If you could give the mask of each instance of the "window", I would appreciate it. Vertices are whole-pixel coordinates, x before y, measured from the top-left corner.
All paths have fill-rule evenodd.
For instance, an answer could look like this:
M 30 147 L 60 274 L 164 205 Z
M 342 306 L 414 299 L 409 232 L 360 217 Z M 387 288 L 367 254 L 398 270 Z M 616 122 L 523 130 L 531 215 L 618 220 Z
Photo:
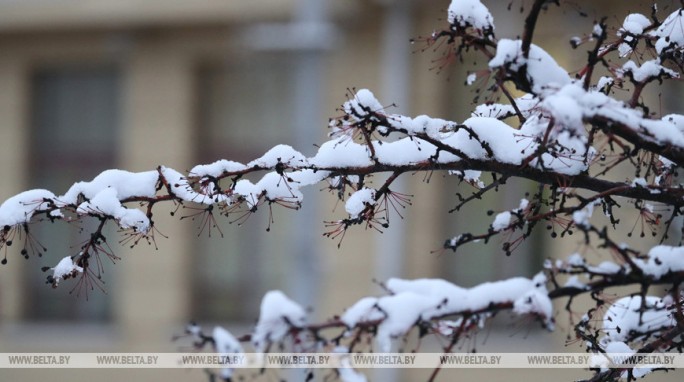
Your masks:
M 120 119 L 120 82 L 118 70 L 111 67 L 66 68 L 37 70 L 31 78 L 31 121 L 30 144 L 32 148 L 29 163 L 30 187 L 50 189 L 58 195 L 64 193 L 75 181 L 91 179 L 104 169 L 114 167 Z M 30 267 L 25 278 L 27 296 L 23 308 L 25 317 L 29 320 L 105 320 L 110 316 L 112 295 L 116 289 L 108 285 L 106 294 L 98 290 L 87 290 L 89 303 L 84 303 L 86 289 L 80 289 L 81 297 L 72 296 L 80 290 L 73 290 L 74 283 L 65 283 L 55 290 L 44 284 L 45 275 Z M 63 257 L 72 255 L 79 250 L 84 234 L 79 233 L 78 225 L 85 226 L 94 222 L 84 221 L 72 224 L 35 224 L 32 232 L 39 241 L 46 244 L 48 249 L 39 261 L 42 265 L 53 266 Z M 108 277 L 109 282 L 115 281 Z
M 289 94 L 291 66 L 287 55 L 260 53 L 218 65 L 205 66 L 199 69 L 197 79 L 198 108 L 197 163 L 209 163 L 222 158 L 247 162 L 260 156 L 274 145 L 287 141 L 292 107 Z M 270 233 L 266 231 L 269 215 L 268 206 L 262 206 L 259 211 L 248 219 L 242 227 L 235 227 L 239 222 L 228 224 L 238 216 L 221 217 L 217 219 L 224 235 L 221 239 L 215 229 L 207 239 L 207 231 L 200 233 L 196 248 L 193 287 L 193 317 L 199 320 L 252 320 L 258 312 L 260 300 L 264 293 L 281 285 L 287 270 L 287 259 L 279 254 L 279 243 L 283 243 L 287 229 L 283 215 L 293 212 L 274 207 L 276 223 Z M 259 178 L 250 178 L 255 183 Z

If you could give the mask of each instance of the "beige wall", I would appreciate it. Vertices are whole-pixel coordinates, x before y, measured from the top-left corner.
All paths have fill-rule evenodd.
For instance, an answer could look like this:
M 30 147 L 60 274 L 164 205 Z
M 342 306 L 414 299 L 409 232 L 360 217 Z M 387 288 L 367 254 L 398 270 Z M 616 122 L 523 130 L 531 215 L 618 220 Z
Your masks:
M 170 1 L 162 8 L 152 1 L 69 1 L 44 7 L 17 4 L 0 6 L 0 178 L 0 198 L 5 198 L 24 189 L 27 148 L 29 75 L 33 68 L 86 62 L 119 64 L 125 76 L 123 134 L 118 166 L 131 171 L 151 170 L 161 163 L 183 171 L 194 165 L 195 71 L 200 63 L 220 60 L 243 49 L 239 26 L 253 19 L 286 19 L 290 2 L 270 1 Z M 119 253 L 124 257 L 108 276 L 116 278 L 114 319 L 112 323 L 87 325 L 35 325 L 22 322 L 20 315 L 22 300 L 21 277 L 24 266 L 15 261 L 0 269 L 0 352 L 21 351 L 175 351 L 178 347 L 169 340 L 190 318 L 190 279 L 195 231 L 187 229 L 189 223 L 163 217 L 156 222 L 170 238 L 158 240 L 159 251 L 145 245 Z M 348 87 L 380 88 L 380 31 L 383 12 L 377 2 L 335 2 L 337 20 L 342 31 L 340 45 L 327 57 L 325 111 L 333 117 Z M 341 313 L 341 308 L 370 293 L 376 293 L 373 244 L 377 233 L 357 228 L 348 233 L 340 250 L 333 241 L 322 239 L 316 243 L 323 257 L 322 298 L 315 314 L 321 318 Z M 408 213 L 406 277 L 433 277 L 444 273 L 442 259 L 429 252 L 443 242 L 440 219 L 434 217 L 444 213 L 444 205 L 429 202 L 454 196 L 452 190 L 442 190 L 445 181 L 436 175 L 427 186 L 419 178 L 410 184 L 410 192 L 421 195 Z M 463 100 L 449 99 L 450 87 L 460 86 L 462 79 L 449 79 L 447 74 L 435 75 L 430 52 L 409 57 L 412 63 L 411 114 L 426 114 L 449 118 L 453 107 L 463 108 Z M 0 379 L 15 380 L 48 377 L 59 380 L 120 380 L 204 380 L 202 372 L 155 371 L 71 371 L 67 373 L 0 370 Z M 414 15 L 415 34 L 430 33 L 447 2 L 420 2 Z M 457 372 L 458 377 L 510 380 L 514 376 L 537 380 L 548 380 L 545 372 Z M 524 339 L 531 349 L 560 349 L 566 333 Z M 503 327 L 493 331 L 504 335 L 493 343 L 509 349 L 519 349 L 522 335 L 510 341 Z M 331 198 L 325 196 L 320 221 L 329 219 Z M 324 129 L 324 124 L 311 128 Z

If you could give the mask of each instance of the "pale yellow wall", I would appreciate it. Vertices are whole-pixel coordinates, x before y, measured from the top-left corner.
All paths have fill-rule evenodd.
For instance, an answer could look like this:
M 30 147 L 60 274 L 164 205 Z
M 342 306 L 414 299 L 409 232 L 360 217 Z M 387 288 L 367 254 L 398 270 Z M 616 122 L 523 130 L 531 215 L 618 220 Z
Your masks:
M 26 148 L 28 76 L 31 68 L 87 61 L 120 64 L 124 78 L 124 113 L 122 143 L 117 165 L 131 171 L 151 170 L 161 163 L 184 171 L 193 165 L 194 78 L 197 65 L 208 60 L 216 61 L 244 49 L 234 24 L 257 18 L 286 19 L 288 2 L 168 1 L 163 12 L 150 1 L 140 3 L 101 1 L 91 2 L 74 0 L 61 2 L 49 9 L 18 5 L 0 7 L 0 176 L 0 200 L 22 190 L 26 181 L 23 171 Z M 0 269 L 0 352 L 21 350 L 128 351 L 173 351 L 178 348 L 170 340 L 170 333 L 179 332 L 189 316 L 189 286 L 193 252 L 190 237 L 197 235 L 187 222 L 160 216 L 157 223 L 171 239 L 158 239 L 159 251 L 144 244 L 133 250 L 122 249 L 123 260 L 114 268 L 117 288 L 113 324 L 89 326 L 26 326 L 20 320 L 21 282 L 15 261 Z M 346 87 L 364 87 L 380 90 L 380 31 L 383 11 L 376 2 L 355 2 L 356 8 L 345 7 L 338 17 L 343 31 L 340 47 L 327 58 L 325 109 L 328 115 L 335 116 L 335 109 L 344 101 Z M 336 249 L 337 242 L 325 239 L 321 245 L 324 269 L 321 301 L 315 314 L 326 317 L 336 314 L 362 296 L 379 291 L 373 280 L 375 231 L 354 227 L 346 236 L 341 249 Z M 410 193 L 420 195 L 417 204 L 406 212 L 410 230 L 406 240 L 408 255 L 405 268 L 407 277 L 425 277 L 438 275 L 443 272 L 441 259 L 428 252 L 441 246 L 439 220 L 434 217 L 444 211 L 444 206 L 427 201 L 443 200 L 443 181 L 438 175 L 425 185 L 421 175 L 410 186 Z M 447 87 L 461 86 L 461 79 L 449 79 L 430 70 L 432 56 L 429 52 L 412 56 L 412 113 L 448 117 L 450 104 L 443 99 L 451 93 Z M 128 371 L 78 371 L 56 375 L 76 380 L 149 380 L 203 379 L 202 372 L 152 371 Z M 431 33 L 447 2 L 431 1 L 415 13 L 417 34 Z M 453 372 L 444 374 L 465 378 L 482 377 L 510 381 L 513 376 L 534 380 L 547 380 L 545 372 Z M 562 344 L 564 333 L 526 342 L 548 350 Z M 21 379 L 49 375 L 49 372 L 0 371 L 0 377 Z M 324 195 L 320 221 L 330 220 L 333 199 Z M 507 341 L 506 330 L 496 329 L 503 337 Z M 520 339 L 511 340 L 515 347 Z

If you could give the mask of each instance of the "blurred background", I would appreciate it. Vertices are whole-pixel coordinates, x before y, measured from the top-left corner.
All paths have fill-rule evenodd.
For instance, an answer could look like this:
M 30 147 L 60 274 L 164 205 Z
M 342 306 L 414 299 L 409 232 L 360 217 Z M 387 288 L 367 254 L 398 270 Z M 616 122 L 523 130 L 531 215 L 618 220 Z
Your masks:
M 328 118 L 339 116 L 338 108 L 353 88 L 369 88 L 386 105 L 397 104 L 388 111 L 461 121 L 469 116 L 477 90 L 487 86 L 479 82 L 472 88 L 463 86 L 467 72 L 486 68 L 486 62 L 473 55 L 471 61 L 444 64 L 441 47 L 425 49 L 419 38 L 446 26 L 447 0 L 328 1 L 324 0 L 1 0 L 0 11 L 0 200 L 30 188 L 47 188 L 61 195 L 76 181 L 89 180 L 109 167 L 141 172 L 165 165 L 184 172 L 196 165 L 224 158 L 245 162 L 257 158 L 278 142 L 291 145 L 309 157 L 326 138 Z M 269 233 L 267 207 L 240 226 L 230 218 L 219 218 L 220 230 L 200 231 L 201 221 L 177 218 L 194 212 L 184 208 L 171 217 L 172 206 L 159 206 L 156 217 L 156 249 L 144 243 L 133 249 L 115 245 L 116 231 L 108 236 L 121 260 L 105 266 L 105 287 L 76 295 L 72 282 L 51 289 L 39 267 L 55 265 L 59 259 L 74 253 L 84 239 L 77 227 L 45 223 L 34 232 L 48 250 L 42 257 L 23 258 L 10 249 L 7 265 L 0 268 L 0 352 L 187 352 L 189 341 L 170 341 L 192 319 L 206 326 L 224 325 L 238 335 L 248 333 L 257 318 L 261 295 L 276 288 L 311 309 L 312 321 L 328 319 L 363 296 L 381 293 L 376 282 L 392 277 L 441 277 L 463 286 L 514 276 L 532 276 L 540 270 L 544 258 L 567 255 L 578 249 L 577 238 L 565 241 L 563 250 L 552 246 L 544 232 L 528 241 L 510 257 L 503 256 L 498 239 L 489 245 L 469 245 L 457 254 L 439 251 L 444 240 L 464 231 L 484 232 L 491 220 L 483 211 L 514 209 L 531 185 L 512 181 L 504 191 L 457 213 L 447 213 L 457 203 L 456 192 L 467 194 L 475 189 L 452 177 L 436 174 L 417 174 L 400 185 L 403 192 L 414 195 L 413 204 L 382 234 L 354 226 L 341 243 L 322 237 L 324 222 L 345 212 L 332 196 L 314 187 L 307 191 L 303 211 L 277 210 Z M 610 25 L 620 26 L 627 10 L 649 14 L 649 2 L 615 0 L 553 8 L 543 16 L 535 42 L 550 52 L 571 72 L 579 70 L 589 48 L 569 49 L 571 36 L 590 34 L 593 21 L 606 14 Z M 459 350 L 562 351 L 569 328 L 560 315 L 558 333 L 548 335 L 523 320 L 502 321 Z M 48 377 L 54 380 L 206 380 L 202 371 L 164 370 L 0 370 L 2 380 L 30 380 Z M 520 36 L 527 1 L 489 1 L 499 38 Z M 509 380 L 516 375 L 547 381 L 548 373 L 537 371 L 454 371 L 452 376 Z M 676 107 L 672 89 L 652 97 L 663 112 Z M 430 371 L 416 369 L 410 375 L 378 374 L 376 380 L 425 378 Z

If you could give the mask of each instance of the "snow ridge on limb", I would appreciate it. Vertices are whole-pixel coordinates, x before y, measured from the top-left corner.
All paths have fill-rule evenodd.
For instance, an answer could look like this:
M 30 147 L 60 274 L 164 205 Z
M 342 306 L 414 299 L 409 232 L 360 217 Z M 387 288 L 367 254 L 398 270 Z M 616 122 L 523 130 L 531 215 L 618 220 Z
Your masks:
M 442 350 L 449 353 L 462 338 L 483 325 L 489 316 L 503 310 L 538 318 L 547 329 L 554 326 L 552 299 L 569 298 L 565 307 L 576 338 L 595 353 L 683 351 L 684 319 L 681 291 L 684 268 L 681 243 L 663 244 L 684 210 L 684 189 L 679 178 L 684 162 L 684 118 L 678 110 L 661 117 L 645 96 L 644 89 L 680 77 L 684 63 L 682 9 L 670 13 L 662 22 L 655 6 L 650 17 L 631 13 L 616 29 L 608 29 L 607 17 L 593 24 L 581 37 L 573 38 L 571 47 L 590 45 L 585 66 L 571 75 L 535 38 L 535 29 L 548 9 L 563 2 L 531 0 L 519 37 L 494 38 L 494 17 L 480 0 L 453 0 L 447 12 L 448 26 L 424 39 L 428 46 L 446 50 L 436 62 L 441 67 L 470 53 L 480 55 L 479 70 L 469 74 L 464 82 L 477 87 L 485 102 L 463 121 L 397 114 L 367 89 L 352 90 L 329 125 L 330 136 L 309 159 L 288 145 L 278 145 L 245 164 L 224 159 L 192 167 L 189 173 L 162 166 L 140 174 L 108 169 L 90 181 L 77 182 L 62 195 L 45 190 L 32 190 L 16 195 L 0 205 L 0 245 L 7 261 L 7 247 L 23 245 L 22 256 L 45 251 L 32 235 L 33 225 L 45 221 L 81 222 L 89 219 L 96 226 L 73 256 L 58 259 L 55 267 L 43 267 L 53 287 L 71 278 L 92 289 L 100 279 L 100 254 L 117 260 L 107 244 L 104 227 L 111 222 L 122 231 L 124 243 L 154 242 L 155 218 L 159 204 L 173 204 L 175 213 L 200 222 L 200 233 L 218 228 L 217 217 L 224 216 L 240 225 L 254 213 L 279 206 L 295 210 L 305 201 L 302 188 L 320 183 L 343 205 L 326 224 L 326 235 L 341 240 L 350 226 L 361 225 L 381 232 L 413 202 L 414 196 L 397 191 L 395 180 L 417 173 L 455 175 L 475 188 L 471 194 L 459 192 L 451 213 L 491 192 L 505 189 L 510 178 L 534 180 L 536 186 L 507 206 L 486 211 L 487 223 L 444 241 L 444 249 L 456 250 L 467 244 L 500 239 L 502 252 L 508 256 L 541 225 L 552 238 L 573 236 L 579 239 L 577 253 L 564 260 L 547 260 L 543 275 L 505 280 L 464 288 L 442 280 L 388 280 L 384 285 L 387 295 L 363 297 L 339 317 L 323 323 L 309 323 L 304 309 L 279 291 L 268 292 L 263 300 L 258 323 L 251 334 L 235 339 L 219 328 L 209 337 L 192 328 L 201 343 L 211 342 L 219 349 L 236 349 L 236 339 L 266 353 L 274 345 L 296 345 L 296 349 L 347 348 L 351 353 L 360 342 L 385 351 L 413 328 L 446 340 Z M 596 371 L 595 380 L 631 378 L 646 370 Z M 577 316 L 572 299 L 588 294 L 596 305 Z M 624 243 L 635 234 L 646 248 L 636 249 Z M 583 257 L 590 250 L 606 257 L 594 264 Z M 341 366 L 338 374 L 362 381 L 362 376 Z M 666 296 L 653 297 L 652 286 L 665 286 Z M 340 329 L 332 339 L 322 332 L 332 328 Z M 619 288 L 617 298 L 609 298 L 617 287 L 631 287 L 629 293 Z M 648 236 L 661 240 L 660 245 L 645 244 Z M 615 168 L 633 170 L 627 176 Z M 625 218 L 628 209 L 636 214 Z

